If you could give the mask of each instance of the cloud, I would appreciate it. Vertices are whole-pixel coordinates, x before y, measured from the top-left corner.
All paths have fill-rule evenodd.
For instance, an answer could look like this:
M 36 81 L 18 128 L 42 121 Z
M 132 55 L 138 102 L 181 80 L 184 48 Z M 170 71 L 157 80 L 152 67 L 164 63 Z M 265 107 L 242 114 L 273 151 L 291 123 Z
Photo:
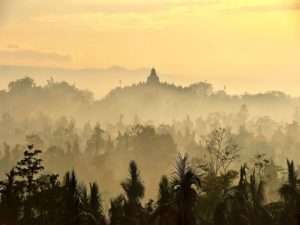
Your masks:
M 246 6 L 242 6 L 238 8 L 228 9 L 225 11 L 238 12 L 255 12 L 262 13 L 267 12 L 286 11 L 296 11 L 300 10 L 300 1 L 299 3 L 283 4 L 284 3 L 272 4 L 266 4 L 256 5 Z
M 0 3 L 0 15 L 1 17 L 2 13 L 6 11 L 7 7 L 9 4 L 9 0 L 1 0 Z
M 73 12 L 78 13 L 107 13 L 112 14 L 133 13 L 146 13 L 155 12 L 167 9 L 168 7 L 169 6 L 162 2 L 153 3 L 150 2 L 146 3 L 138 3 L 118 4 L 82 4 L 80 7 L 79 5 L 75 8 L 73 8 Z
M 11 44 L 7 45 L 7 48 L 10 49 L 19 49 L 20 47 L 18 45 L 14 44 Z
M 20 47 L 15 45 L 11 45 L 6 49 L 0 50 L 0 58 L 7 60 L 16 60 L 25 61 L 30 60 L 40 62 L 67 62 L 71 61 L 71 57 L 69 55 L 65 55 L 53 52 L 46 52 L 34 50 L 24 49 L 18 48 Z
M 90 13 L 145 13 L 149 13 L 166 10 L 178 7 L 186 7 L 201 6 L 205 6 L 209 5 L 216 4 L 220 1 L 217 0 L 185 0 L 181 1 L 163 1 L 151 2 L 147 2 L 120 4 L 96 4 L 92 5 L 86 4 L 81 6 L 80 9 L 83 14 L 85 12 Z
M 9 25 L 33 22 L 42 22 L 50 19 L 54 21 L 65 20 L 66 18 L 72 20 L 83 15 L 98 15 L 96 14 L 107 16 L 130 15 L 134 14 L 135 16 L 146 15 L 151 15 L 163 13 L 176 9 L 191 9 L 197 7 L 204 7 L 217 4 L 224 0 L 164 0 L 142 1 L 125 0 L 118 2 L 114 1 L 82 0 L 31 0 L 24 1 L 12 0 L 0 0 L 0 21 L 0 25 Z M 2 1 L 9 2 L 4 4 Z M 1 8 L 6 8 L 2 10 Z M 2 12 L 3 16 L 1 16 Z
M 0 0 L 0 24 L 5 21 L 9 11 L 10 11 L 11 5 L 11 1 L 13 0 Z
M 95 1 L 96 2 L 83 2 L 77 1 L 71 2 L 71 0 L 64 0 L 60 1 L 56 0 L 46 0 L 44 1 L 30 0 L 16 6 L 22 14 L 28 17 L 60 15 L 88 14 L 102 13 L 105 14 L 120 14 L 137 13 L 135 14 L 144 13 L 151 13 L 158 12 L 171 9 L 175 7 L 184 7 L 205 6 L 218 3 L 222 0 L 176 0 L 154 1 L 129 1 L 121 3 L 111 2 L 103 3 Z

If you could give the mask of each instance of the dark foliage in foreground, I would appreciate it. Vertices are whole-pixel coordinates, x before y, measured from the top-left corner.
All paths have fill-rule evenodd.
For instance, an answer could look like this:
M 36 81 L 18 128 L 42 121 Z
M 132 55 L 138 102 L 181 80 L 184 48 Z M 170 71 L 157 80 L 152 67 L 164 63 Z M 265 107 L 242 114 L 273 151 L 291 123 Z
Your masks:
M 74 171 L 67 172 L 62 180 L 58 175 L 43 173 L 44 168 L 40 157 L 41 151 L 36 149 L 32 146 L 28 146 L 22 158 L 13 169 L 6 174 L 6 179 L 0 181 L 0 225 L 104 225 L 108 224 L 115 225 L 215 225 L 278 225 L 285 224 L 294 225 L 299 224 L 300 202 L 300 183 L 293 161 L 287 161 L 288 172 L 286 181 L 278 191 L 281 197 L 278 201 L 269 202 L 265 201 L 264 186 L 264 180 L 255 169 L 251 170 L 245 165 L 241 167 L 239 172 L 228 170 L 218 173 L 209 166 L 195 167 L 189 160 L 187 156 L 178 155 L 174 173 L 169 177 L 163 176 L 159 185 L 159 191 L 157 200 L 144 201 L 145 188 L 137 164 L 132 160 L 129 166 L 129 176 L 120 184 L 124 192 L 111 200 L 106 214 L 103 204 L 99 187 L 95 182 L 86 186 L 80 183 Z

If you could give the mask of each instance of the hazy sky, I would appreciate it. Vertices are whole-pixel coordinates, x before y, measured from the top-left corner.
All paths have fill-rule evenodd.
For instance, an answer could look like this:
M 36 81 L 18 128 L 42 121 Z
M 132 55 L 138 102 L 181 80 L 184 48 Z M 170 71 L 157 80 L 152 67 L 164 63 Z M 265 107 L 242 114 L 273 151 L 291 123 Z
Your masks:
M 264 88 L 271 89 L 281 89 L 290 93 L 300 95 L 300 43 L 300 0 L 293 1 L 289 0 L 0 0 L 0 65 L 24 65 L 77 68 L 95 67 L 100 68 L 118 65 L 133 69 L 154 66 L 164 73 L 173 75 L 175 81 L 190 82 L 203 79 L 226 85 L 234 91 L 258 91 Z

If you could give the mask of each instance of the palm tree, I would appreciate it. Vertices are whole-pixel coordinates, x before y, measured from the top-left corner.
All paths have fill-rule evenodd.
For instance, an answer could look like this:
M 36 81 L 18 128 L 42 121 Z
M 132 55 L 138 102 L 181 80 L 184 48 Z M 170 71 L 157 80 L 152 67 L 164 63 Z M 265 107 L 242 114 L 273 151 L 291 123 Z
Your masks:
M 70 172 L 67 172 L 64 179 L 64 183 L 63 185 L 64 191 L 63 195 L 64 209 L 63 215 L 64 213 L 64 218 L 63 220 L 66 225 L 72 224 L 74 225 L 78 225 L 80 220 L 80 195 L 78 181 L 76 175 L 74 171 Z
M 218 205 L 215 211 L 215 216 L 214 220 L 216 225 L 238 225 L 242 224 L 249 225 L 262 225 L 266 224 L 270 225 L 273 224 L 272 218 L 270 214 L 266 209 L 264 202 L 264 185 L 262 181 L 258 182 L 257 183 L 255 171 L 253 173 L 250 177 L 250 182 L 247 177 L 246 166 L 242 166 L 240 170 L 240 179 L 238 185 L 232 188 L 225 193 L 222 201 Z
M 251 218 L 252 224 L 259 224 L 257 225 L 270 224 L 270 225 L 274 222 L 271 215 L 267 210 L 265 206 L 265 197 L 264 186 L 264 182 L 262 181 L 257 182 L 255 170 L 251 176 L 250 175 L 249 192 L 249 196 L 248 201 L 250 206 Z
M 97 225 L 101 225 L 105 224 L 105 220 L 103 214 L 102 202 L 100 192 L 97 183 L 92 183 L 91 185 L 90 183 L 90 188 L 89 205 L 89 209 L 91 212 L 91 213 L 95 219 Z
M 176 170 L 172 180 L 172 188 L 174 192 L 174 197 L 178 215 L 178 225 L 196 225 L 196 219 L 194 213 L 195 206 L 198 199 L 198 191 L 201 185 L 200 178 L 194 170 L 189 164 L 187 155 L 181 156 L 183 155 L 179 154 L 176 164 Z
M 139 170 L 135 161 L 131 161 L 129 165 L 129 177 L 125 181 L 121 183 L 121 185 L 125 193 L 126 198 L 124 206 L 125 218 L 125 222 L 123 223 L 133 225 L 141 224 L 144 218 L 143 214 L 144 210 L 141 204 L 141 200 L 144 196 L 145 189 L 141 179 Z
M 176 217 L 177 213 L 176 208 L 174 197 L 174 195 L 171 184 L 169 180 L 165 175 L 161 179 L 159 186 L 159 194 L 157 202 L 157 206 L 153 214 L 150 219 L 150 224 L 154 223 L 159 225 L 163 225 L 167 224 L 170 225 L 176 225 L 177 223 L 177 219 Z
M 284 208 L 282 212 L 282 222 L 286 224 L 296 225 L 299 219 L 300 203 L 300 186 L 299 188 L 300 181 L 297 176 L 294 165 L 294 162 L 292 161 L 287 160 L 288 175 L 288 179 L 287 183 L 283 184 L 280 189 L 279 191 L 280 195 L 284 202 Z
M 118 197 L 112 200 L 111 200 L 110 204 L 109 215 L 110 221 L 110 225 L 123 225 L 125 220 L 125 211 L 124 213 L 125 198 L 123 195 L 119 195 Z
M 137 167 L 137 165 L 135 161 L 131 161 L 129 167 L 129 173 L 130 177 L 125 180 L 125 181 L 121 183 L 121 185 L 126 195 L 128 203 L 129 202 L 135 204 L 140 204 L 140 201 L 144 196 L 145 189 L 140 177 L 140 173 Z
M 163 176 L 161 179 L 159 186 L 159 193 L 158 202 L 157 202 L 159 207 L 169 206 L 173 201 L 173 196 L 170 182 L 168 178 L 169 177 Z

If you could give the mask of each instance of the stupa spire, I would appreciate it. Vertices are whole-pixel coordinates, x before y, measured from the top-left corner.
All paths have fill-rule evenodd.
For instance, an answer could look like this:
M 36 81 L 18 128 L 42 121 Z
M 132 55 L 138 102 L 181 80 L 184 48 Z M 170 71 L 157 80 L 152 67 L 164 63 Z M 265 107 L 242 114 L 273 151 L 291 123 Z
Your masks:
M 155 68 L 152 68 L 150 74 L 147 79 L 147 83 L 150 84 L 156 84 L 160 83 L 160 80 L 156 72 Z

